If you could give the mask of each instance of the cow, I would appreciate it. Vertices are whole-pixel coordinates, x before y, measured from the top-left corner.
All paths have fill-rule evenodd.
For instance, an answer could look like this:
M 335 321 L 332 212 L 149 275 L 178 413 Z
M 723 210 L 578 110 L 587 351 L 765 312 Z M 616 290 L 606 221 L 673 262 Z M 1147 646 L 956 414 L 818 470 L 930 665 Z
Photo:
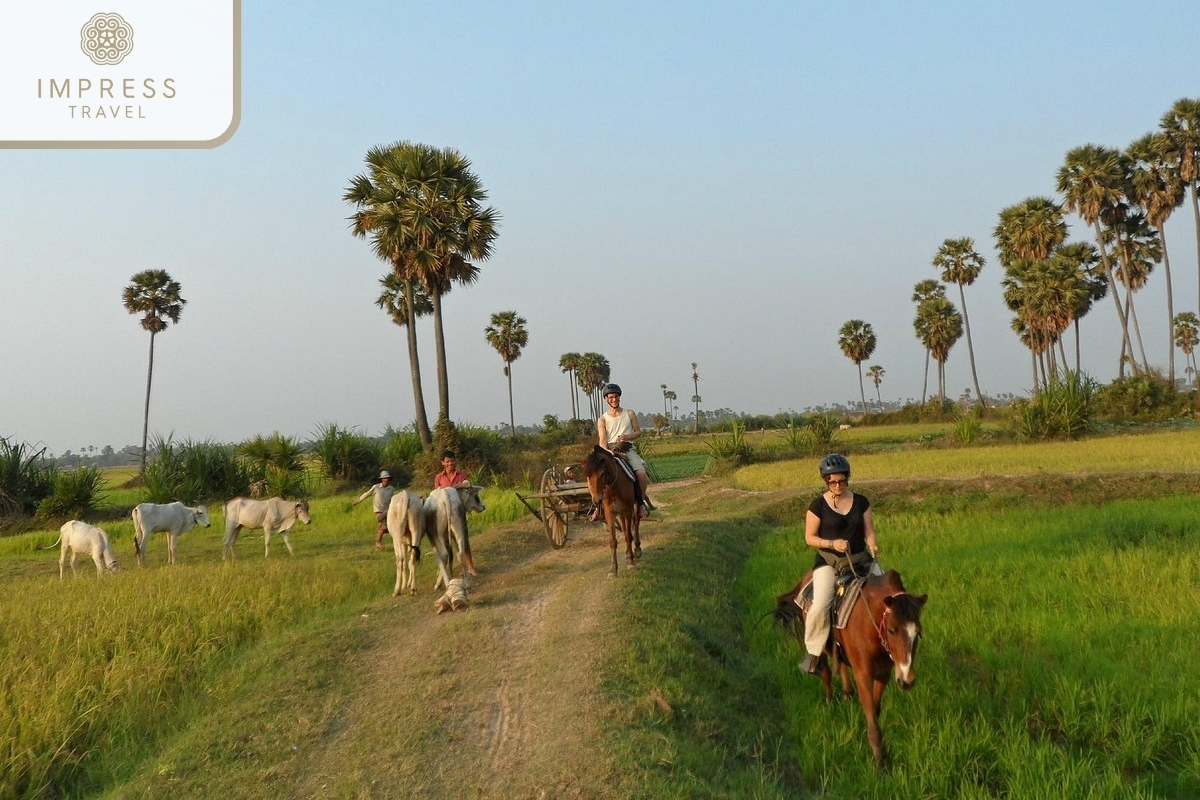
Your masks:
M 178 536 L 190 530 L 197 524 L 206 527 L 210 527 L 210 521 L 205 506 L 189 507 L 178 501 L 166 504 L 142 503 L 135 507 L 131 514 L 134 526 L 134 545 L 139 566 L 144 565 L 147 544 L 151 534 L 157 531 L 165 531 L 168 535 L 168 564 L 176 564 L 176 546 Z
M 264 532 L 265 556 L 269 557 L 270 539 L 273 532 L 281 533 L 290 556 L 294 553 L 288 532 L 298 519 L 307 525 L 311 523 L 308 502 L 304 500 L 292 501 L 277 497 L 264 500 L 235 497 L 225 503 L 225 534 L 222 553 L 223 559 L 236 557 L 235 546 L 240 528 L 255 529 L 262 528 Z
M 89 553 L 96 565 L 98 577 L 102 575 L 106 569 L 112 572 L 119 572 L 119 566 L 104 530 L 79 520 L 70 520 L 60 527 L 60 535 L 56 542 L 42 549 L 50 549 L 61 543 L 60 565 L 60 580 L 64 578 L 68 551 L 70 551 L 70 565 L 74 575 L 76 556 L 82 552 Z
M 453 555 L 451 544 L 456 544 L 463 562 L 463 578 L 475 575 L 466 518 L 467 513 L 473 511 L 484 512 L 485 507 L 479 495 L 480 487 L 474 486 L 434 489 L 424 502 L 425 532 L 434 545 L 438 561 L 438 577 L 434 585 L 434 590 L 447 587 L 453 567 Z
M 396 581 L 393 596 L 398 596 L 406 589 L 410 595 L 415 593 L 415 574 L 416 564 L 420 559 L 420 543 L 424 535 L 424 507 L 422 497 L 409 489 L 395 491 L 390 501 L 386 517 L 387 528 L 392 538 L 396 561 Z

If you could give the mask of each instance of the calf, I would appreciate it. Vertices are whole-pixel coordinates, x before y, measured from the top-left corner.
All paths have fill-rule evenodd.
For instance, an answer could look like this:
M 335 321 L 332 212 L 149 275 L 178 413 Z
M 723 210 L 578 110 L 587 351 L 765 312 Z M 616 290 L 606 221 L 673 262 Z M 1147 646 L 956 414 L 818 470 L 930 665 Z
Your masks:
M 476 486 L 436 489 L 424 500 L 425 533 L 434 544 L 438 560 L 438 577 L 434 586 L 435 590 L 448 585 L 453 567 L 453 554 L 450 543 L 456 544 L 464 566 L 463 577 L 476 575 L 470 545 L 466 514 L 471 511 L 484 512 L 485 507 L 479 495 L 480 488 Z
M 141 503 L 132 510 L 134 529 L 134 544 L 139 566 L 144 565 L 144 559 L 147 543 L 151 534 L 156 531 L 165 531 L 168 535 L 168 564 L 176 564 L 176 545 L 178 536 L 188 531 L 198 524 L 204 527 L 211 527 L 205 506 L 189 507 L 178 501 L 167 504 Z
M 82 552 L 89 553 L 96 565 L 98 576 L 103 574 L 106 569 L 112 572 L 119 572 L 119 566 L 104 530 L 79 520 L 71 520 L 61 526 L 58 541 L 44 549 L 49 549 L 61 543 L 60 565 L 60 581 L 64 576 L 68 551 L 70 551 L 70 565 L 74 575 L 76 556 Z
M 391 498 L 386 517 L 387 528 L 392 538 L 396 561 L 396 581 L 393 596 L 399 596 L 404 589 L 411 594 L 415 593 L 415 574 L 416 564 L 420 559 L 420 543 L 424 533 L 423 502 L 419 495 L 408 489 L 395 491 Z
M 262 500 L 238 497 L 230 500 L 225 504 L 225 534 L 222 553 L 223 559 L 234 557 L 237 537 L 243 527 L 250 529 L 264 529 L 265 556 L 269 558 L 269 546 L 272 533 L 277 532 L 281 534 L 290 555 L 294 553 L 288 532 L 298 519 L 305 524 L 310 524 L 311 520 L 307 500 L 291 501 L 278 497 Z

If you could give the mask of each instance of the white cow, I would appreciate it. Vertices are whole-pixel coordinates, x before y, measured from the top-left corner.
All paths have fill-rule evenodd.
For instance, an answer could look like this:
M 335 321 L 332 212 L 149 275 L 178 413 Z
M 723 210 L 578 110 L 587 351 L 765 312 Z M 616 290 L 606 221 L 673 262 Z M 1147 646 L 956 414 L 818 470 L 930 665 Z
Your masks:
M 190 530 L 198 524 L 204 527 L 210 527 L 210 521 L 205 506 L 189 507 L 178 501 L 167 504 L 141 503 L 132 510 L 134 529 L 134 544 L 139 566 L 143 565 L 148 541 L 152 532 L 165 531 L 168 535 L 168 563 L 176 564 L 176 545 L 178 536 Z
M 70 565 L 74 575 L 76 557 L 79 553 L 86 552 L 90 554 L 96 565 L 98 576 L 103 574 L 106 569 L 113 572 L 119 571 L 119 567 L 105 531 L 97 527 L 78 520 L 71 520 L 61 526 L 59 540 L 44 549 L 50 549 L 61 543 L 60 566 L 60 581 L 64 576 L 68 551 L 70 551 Z
M 273 532 L 280 532 L 290 555 L 294 553 L 288 532 L 298 519 L 305 524 L 310 524 L 311 520 L 307 500 L 291 501 L 278 497 L 262 500 L 237 497 L 225 502 L 225 525 L 226 531 L 223 544 L 223 559 L 235 557 L 235 546 L 240 528 L 255 529 L 262 528 L 264 532 L 265 556 L 269 556 L 270 539 Z
M 426 534 L 434 544 L 438 560 L 438 576 L 433 589 L 443 588 L 448 585 L 453 567 L 453 554 L 450 543 L 457 545 L 463 564 L 463 578 L 475 574 L 470 546 L 466 514 L 471 511 L 483 512 L 485 507 L 479 495 L 480 486 L 434 489 L 424 502 L 425 528 Z
M 420 559 L 420 543 L 424 535 L 423 501 L 421 497 L 409 489 L 397 490 L 391 498 L 386 517 L 387 527 L 392 539 L 396 560 L 396 581 L 393 596 L 399 596 L 403 590 L 407 590 L 410 594 L 415 593 L 415 574 L 416 564 Z

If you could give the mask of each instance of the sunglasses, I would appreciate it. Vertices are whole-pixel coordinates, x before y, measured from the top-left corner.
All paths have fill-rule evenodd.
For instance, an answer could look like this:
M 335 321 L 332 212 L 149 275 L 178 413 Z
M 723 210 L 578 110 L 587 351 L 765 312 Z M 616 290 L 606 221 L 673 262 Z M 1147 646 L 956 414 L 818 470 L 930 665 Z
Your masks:
M 848 480 L 844 479 L 832 479 L 825 481 L 827 485 L 832 486 L 845 486 L 848 484 Z

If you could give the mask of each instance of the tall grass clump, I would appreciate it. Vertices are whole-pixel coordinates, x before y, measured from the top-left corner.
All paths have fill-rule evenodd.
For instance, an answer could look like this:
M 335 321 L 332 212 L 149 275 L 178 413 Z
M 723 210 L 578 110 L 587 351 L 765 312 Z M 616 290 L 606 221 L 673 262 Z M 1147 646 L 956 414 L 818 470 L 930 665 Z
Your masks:
M 229 447 L 211 441 L 174 443 L 171 438 L 156 437 L 153 442 L 154 457 L 147 464 L 143 479 L 147 502 L 164 503 L 179 501 L 190 504 L 219 501 L 247 493 L 252 479 L 250 472 L 236 457 Z
M 1094 404 L 1097 393 L 1097 383 L 1086 375 L 1070 371 L 1064 377 L 1052 379 L 1034 393 L 1030 399 L 1014 402 L 1012 412 L 1013 431 L 1018 437 L 1028 439 L 1075 439 L 1091 430 Z
M 713 460 L 724 467 L 735 467 L 750 463 L 754 460 L 755 451 L 746 439 L 746 428 L 744 422 L 735 418 L 731 422 L 729 435 L 714 437 L 706 443 Z
M 381 446 L 363 434 L 340 428 L 334 422 L 320 425 L 311 450 L 329 479 L 345 483 L 358 482 L 375 478 L 380 470 L 381 460 Z
M 73 470 L 58 471 L 54 477 L 51 493 L 39 502 L 37 512 L 39 518 L 51 520 L 81 519 L 91 516 L 103 499 L 104 478 L 101 469 L 94 467 L 79 467 Z
M 303 497 L 308 495 L 307 469 L 304 459 L 304 449 L 295 439 L 275 432 L 269 437 L 257 436 L 242 443 L 237 449 L 237 456 L 246 466 L 252 481 L 265 487 L 265 494 L 269 496 L 292 497 Z
M 976 413 L 970 409 L 963 412 L 956 418 L 953 429 L 954 437 L 960 444 L 968 446 L 976 442 L 981 430 L 981 423 Z
M 56 466 L 43 458 L 46 451 L 45 447 L 36 450 L 24 443 L 14 443 L 0 436 L 0 516 L 16 514 L 32 514 L 36 512 L 40 501 L 51 493 L 57 471 Z

